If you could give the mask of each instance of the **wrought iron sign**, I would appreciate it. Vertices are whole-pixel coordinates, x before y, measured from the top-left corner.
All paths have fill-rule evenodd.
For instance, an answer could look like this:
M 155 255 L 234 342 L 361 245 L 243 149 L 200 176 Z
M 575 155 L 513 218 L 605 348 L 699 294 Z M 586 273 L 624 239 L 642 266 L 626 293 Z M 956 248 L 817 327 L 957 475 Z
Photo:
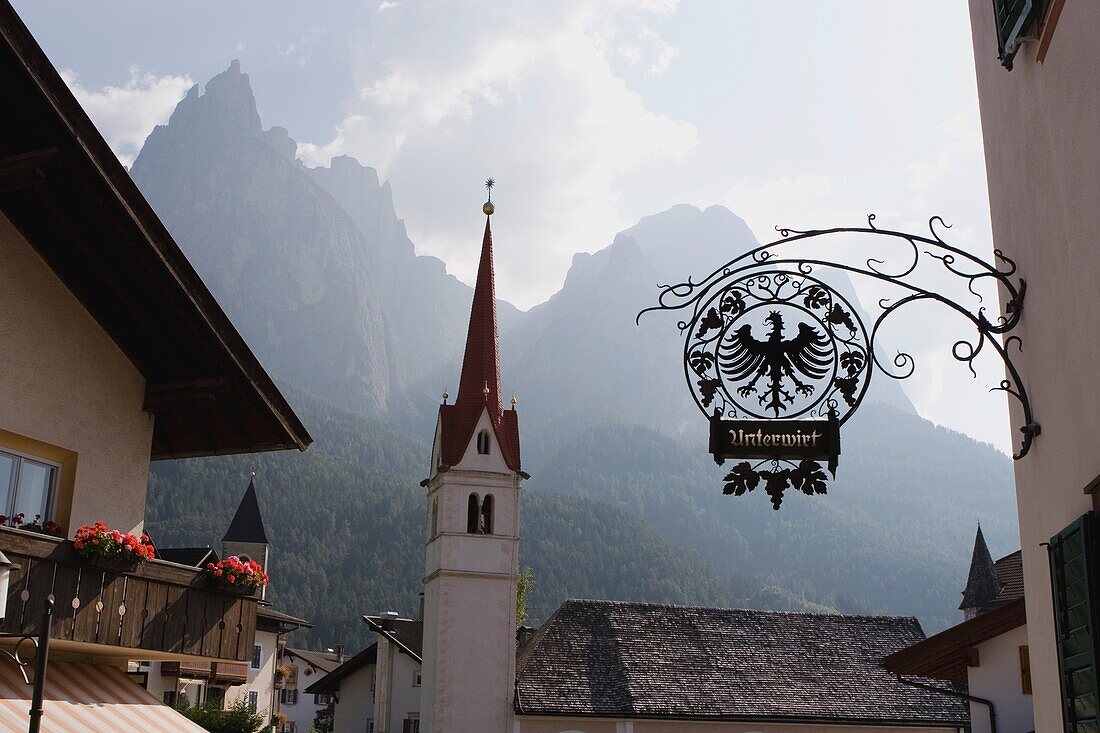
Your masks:
M 710 451 L 719 465 L 730 459 L 741 459 L 725 477 L 725 494 L 743 495 L 762 485 L 777 510 L 787 487 L 810 495 L 827 493 L 828 473 L 835 477 L 840 449 L 840 427 L 861 404 L 876 369 L 892 379 L 906 379 L 915 372 L 915 359 L 903 350 L 884 361 L 876 350 L 882 322 L 903 307 L 922 301 L 937 302 L 970 323 L 976 335 L 953 343 L 951 354 L 977 377 L 973 361 L 988 347 L 1002 359 L 1008 377 L 992 389 L 1006 392 L 1019 402 L 1024 418 L 1022 446 L 1013 458 L 1023 458 L 1040 428 L 1033 420 L 1027 394 L 1009 351 L 1022 345 L 1018 336 L 1009 334 L 1019 323 L 1027 283 L 1015 278 L 1016 264 L 995 249 L 995 266 L 945 242 L 939 230 L 948 226 L 938 217 L 930 218 L 927 236 L 877 228 L 872 214 L 866 227 L 801 231 L 778 228 L 781 238 L 744 253 L 701 280 L 663 286 L 656 306 L 641 311 L 682 311 L 688 314 L 677 323 L 685 338 L 683 355 L 686 380 L 697 405 L 710 421 Z M 877 314 L 866 325 L 859 309 L 827 281 L 829 271 L 877 280 L 898 289 L 898 296 L 879 300 Z M 844 234 L 877 236 L 875 256 L 852 263 L 813 256 Z M 976 303 L 969 308 L 921 283 L 917 274 L 932 266 L 964 280 Z M 1005 314 L 989 321 L 976 285 L 991 279 L 1007 293 Z M 791 251 L 797 242 L 809 248 L 810 256 Z

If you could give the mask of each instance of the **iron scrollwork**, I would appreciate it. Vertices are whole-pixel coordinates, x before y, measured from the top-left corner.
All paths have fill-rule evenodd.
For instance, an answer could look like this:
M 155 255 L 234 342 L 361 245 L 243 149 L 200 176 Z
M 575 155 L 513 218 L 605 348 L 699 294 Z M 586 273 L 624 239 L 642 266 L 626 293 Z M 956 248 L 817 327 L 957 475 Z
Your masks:
M 1015 277 L 1017 265 L 997 249 L 994 265 L 947 243 L 939 231 L 948 227 L 939 216 L 930 218 L 926 236 L 876 227 L 873 213 L 865 226 L 804 231 L 777 227 L 781 239 L 751 249 L 702 279 L 662 286 L 657 305 L 639 312 L 638 319 L 649 311 L 686 311 L 689 315 L 676 324 L 685 337 L 683 360 L 686 380 L 698 408 L 712 420 L 830 420 L 842 425 L 861 404 L 876 369 L 892 379 L 906 379 L 915 372 L 916 360 L 904 350 L 885 360 L 876 349 L 882 323 L 902 308 L 918 302 L 936 302 L 969 323 L 976 336 L 954 342 L 950 353 L 977 377 L 974 362 L 986 347 L 998 354 L 1008 377 L 991 389 L 1006 392 L 1019 403 L 1024 419 L 1021 445 L 1013 458 L 1024 458 L 1040 431 L 1010 349 L 1023 350 L 1019 335 L 1011 335 L 1021 318 L 1027 282 Z M 725 493 L 741 495 L 763 485 L 777 510 L 785 489 L 792 487 L 809 495 L 827 493 L 827 478 L 817 460 L 785 458 L 778 448 L 775 455 L 739 463 L 725 476 Z M 820 275 L 832 271 L 875 280 L 900 290 L 900 296 L 878 300 L 878 312 L 867 329 L 859 310 Z M 788 252 L 794 244 L 823 245 L 832 237 L 851 234 L 872 236 L 884 240 L 873 256 L 853 263 Z M 918 282 L 915 272 L 932 267 L 962 279 L 977 302 L 970 308 Z M 982 296 L 975 288 L 989 280 L 1007 293 L 1005 313 L 992 321 L 986 316 Z M 889 257 L 884 248 L 889 242 L 902 245 L 902 258 Z M 835 477 L 835 455 L 827 466 Z

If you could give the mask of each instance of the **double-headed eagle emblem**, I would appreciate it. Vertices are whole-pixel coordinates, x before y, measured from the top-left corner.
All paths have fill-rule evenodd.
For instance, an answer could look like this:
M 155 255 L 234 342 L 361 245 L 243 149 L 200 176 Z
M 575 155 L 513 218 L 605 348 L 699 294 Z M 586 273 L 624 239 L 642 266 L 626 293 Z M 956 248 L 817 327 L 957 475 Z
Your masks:
M 723 375 L 734 384 L 746 382 L 736 389 L 743 398 L 755 393 L 765 410 L 772 410 L 776 418 L 797 399 L 787 387 L 789 381 L 797 395 L 811 395 L 815 388 L 800 379 L 800 375 L 810 381 L 819 380 L 831 372 L 834 359 L 833 350 L 830 340 L 816 328 L 804 322 L 798 325 L 798 333 L 793 338 L 783 339 L 784 325 L 781 313 L 773 311 L 764 319 L 772 326 L 766 341 L 754 337 L 748 323 L 725 335 L 718 348 L 719 366 Z M 766 386 L 758 389 L 757 384 L 763 379 L 767 381 Z

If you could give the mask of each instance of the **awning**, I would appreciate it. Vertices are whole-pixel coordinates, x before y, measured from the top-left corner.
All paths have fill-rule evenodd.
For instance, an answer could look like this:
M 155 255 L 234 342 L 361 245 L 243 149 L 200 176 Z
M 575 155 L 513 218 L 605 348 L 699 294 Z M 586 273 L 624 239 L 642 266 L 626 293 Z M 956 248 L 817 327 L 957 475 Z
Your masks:
M 48 667 L 44 699 L 43 733 L 86 733 L 90 731 L 156 731 L 160 733 L 205 733 L 204 729 L 193 723 L 140 687 L 122 671 L 113 667 L 82 663 L 51 661 Z M 16 665 L 8 658 L 0 656 L 0 732 L 25 733 L 29 720 L 31 686 L 25 683 Z

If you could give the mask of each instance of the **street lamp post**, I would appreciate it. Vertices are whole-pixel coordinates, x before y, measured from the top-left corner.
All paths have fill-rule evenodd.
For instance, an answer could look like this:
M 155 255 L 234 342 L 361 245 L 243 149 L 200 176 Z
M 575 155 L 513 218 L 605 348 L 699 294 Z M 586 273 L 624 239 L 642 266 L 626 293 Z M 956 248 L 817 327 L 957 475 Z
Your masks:
M 0 633 L 0 639 L 14 639 L 18 640 L 13 651 L 2 649 L 0 651 L 17 664 L 25 681 L 29 684 L 27 669 L 32 663 L 21 658 L 20 645 L 24 642 L 31 642 L 35 648 L 34 665 L 34 675 L 28 733 L 39 733 L 44 712 L 43 702 L 45 681 L 47 672 L 49 642 L 52 628 L 52 614 L 54 599 L 52 594 L 46 599 L 40 620 L 38 634 L 20 634 Z M 10 573 L 21 566 L 10 561 L 0 550 L 0 619 L 6 618 Z

